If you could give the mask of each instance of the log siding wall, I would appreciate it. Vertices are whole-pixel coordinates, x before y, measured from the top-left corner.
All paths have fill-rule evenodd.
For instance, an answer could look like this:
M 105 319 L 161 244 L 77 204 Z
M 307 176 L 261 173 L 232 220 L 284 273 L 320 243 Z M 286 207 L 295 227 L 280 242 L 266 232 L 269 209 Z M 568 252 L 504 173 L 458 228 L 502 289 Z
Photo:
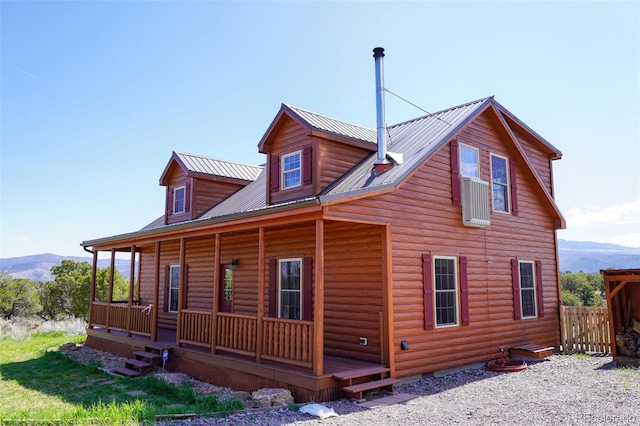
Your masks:
M 193 192 L 192 204 L 193 216 L 194 218 L 199 216 L 213 207 L 223 200 L 243 187 L 245 185 L 220 182 L 194 178 L 192 194 Z
M 559 329 L 556 248 L 552 221 L 542 202 L 542 197 L 521 167 L 516 170 L 519 206 L 519 216 L 491 212 L 491 225 L 484 228 L 469 228 L 462 225 L 461 207 L 451 203 L 450 151 L 447 143 L 431 159 L 393 193 L 362 199 L 330 207 L 332 214 L 359 219 L 382 220 L 392 223 L 394 343 L 397 376 L 402 377 L 484 361 L 497 357 L 500 345 L 508 348 L 525 342 L 554 346 L 559 345 Z M 467 256 L 469 325 L 429 330 L 424 329 L 422 274 L 422 254 L 427 252 L 435 256 Z M 510 260 L 515 258 L 520 260 L 541 261 L 545 314 L 543 318 L 514 320 L 514 305 Z M 489 178 L 489 152 L 511 154 L 510 149 L 500 140 L 491 120 L 481 116 L 460 132 L 458 142 L 480 148 L 481 178 Z M 406 340 L 412 349 L 400 352 L 400 340 Z

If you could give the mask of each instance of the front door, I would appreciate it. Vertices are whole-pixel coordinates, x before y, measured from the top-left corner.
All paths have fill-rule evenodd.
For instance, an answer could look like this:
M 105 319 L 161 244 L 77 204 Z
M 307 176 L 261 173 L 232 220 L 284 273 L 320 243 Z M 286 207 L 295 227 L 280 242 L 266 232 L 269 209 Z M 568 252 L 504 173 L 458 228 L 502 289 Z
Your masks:
M 221 265 L 220 292 L 218 300 L 219 300 L 219 311 L 224 312 L 231 313 L 233 310 L 233 293 L 234 275 L 234 271 L 229 263 Z

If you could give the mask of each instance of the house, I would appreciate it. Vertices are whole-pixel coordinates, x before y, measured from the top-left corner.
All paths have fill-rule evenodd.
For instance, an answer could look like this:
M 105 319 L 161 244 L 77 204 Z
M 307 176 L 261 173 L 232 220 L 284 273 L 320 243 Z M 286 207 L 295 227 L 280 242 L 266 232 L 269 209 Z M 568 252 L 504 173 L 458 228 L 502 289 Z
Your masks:
M 249 390 L 265 387 L 288 387 L 299 401 L 323 401 L 377 387 L 389 387 L 402 378 L 484 362 L 498 357 L 500 349 L 524 345 L 559 346 L 560 337 L 560 295 L 556 229 L 563 229 L 565 221 L 554 200 L 552 163 L 562 153 L 490 96 L 385 128 L 381 72 L 383 49 L 375 49 L 379 129 L 372 130 L 283 104 L 257 146 L 266 157 L 265 166 L 254 166 L 174 152 L 159 180 L 167 192 L 164 214 L 140 231 L 82 242 L 85 249 L 94 252 L 94 270 L 98 254 L 131 253 L 130 298 L 125 302 L 96 299 L 92 290 L 87 345 L 127 356 L 146 348 L 171 348 L 167 366 L 220 385 Z

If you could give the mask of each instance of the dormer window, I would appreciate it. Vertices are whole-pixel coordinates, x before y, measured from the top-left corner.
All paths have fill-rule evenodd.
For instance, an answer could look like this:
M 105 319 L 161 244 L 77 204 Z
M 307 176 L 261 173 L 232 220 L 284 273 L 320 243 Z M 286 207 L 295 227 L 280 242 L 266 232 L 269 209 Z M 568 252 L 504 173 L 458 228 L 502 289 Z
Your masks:
M 173 214 L 185 213 L 185 186 L 174 189 L 173 204 Z
M 282 156 L 282 166 L 281 175 L 282 189 L 286 189 L 296 187 L 301 185 L 301 151 L 295 152 Z

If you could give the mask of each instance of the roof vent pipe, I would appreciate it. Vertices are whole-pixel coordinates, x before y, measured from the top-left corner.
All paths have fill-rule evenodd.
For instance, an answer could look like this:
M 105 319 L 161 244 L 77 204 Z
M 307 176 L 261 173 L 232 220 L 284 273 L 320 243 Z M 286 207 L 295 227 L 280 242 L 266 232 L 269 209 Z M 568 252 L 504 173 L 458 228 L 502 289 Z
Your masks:
M 381 47 L 377 47 L 373 49 L 375 61 L 376 95 L 377 136 L 377 158 L 375 163 L 376 167 L 376 171 L 380 171 L 378 169 L 386 170 L 386 167 L 378 167 L 378 165 L 386 165 L 391 163 L 386 157 L 387 151 L 385 119 L 385 106 L 384 97 L 383 74 L 383 65 L 384 49 Z

